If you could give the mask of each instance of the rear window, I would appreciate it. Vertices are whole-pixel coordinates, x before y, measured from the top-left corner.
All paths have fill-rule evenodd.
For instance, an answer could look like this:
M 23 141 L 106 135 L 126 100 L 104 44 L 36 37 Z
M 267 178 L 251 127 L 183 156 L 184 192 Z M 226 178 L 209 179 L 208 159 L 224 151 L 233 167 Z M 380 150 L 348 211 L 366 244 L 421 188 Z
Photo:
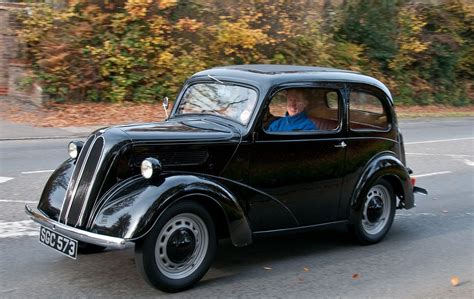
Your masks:
M 350 130 L 384 130 L 388 129 L 388 120 L 386 111 L 379 97 L 364 91 L 352 91 L 350 95 L 350 108 L 349 112 L 350 126 Z

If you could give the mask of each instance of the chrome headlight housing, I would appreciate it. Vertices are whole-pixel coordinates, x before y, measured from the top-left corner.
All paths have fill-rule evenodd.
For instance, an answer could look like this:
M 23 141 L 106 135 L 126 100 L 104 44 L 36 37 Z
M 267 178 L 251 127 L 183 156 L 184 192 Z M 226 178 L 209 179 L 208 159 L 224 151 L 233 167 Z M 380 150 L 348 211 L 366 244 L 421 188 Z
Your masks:
M 68 152 L 69 156 L 73 159 L 75 159 L 78 157 L 81 150 L 83 146 L 83 142 L 79 141 L 71 141 L 68 145 Z
M 151 177 L 160 173 L 162 169 L 162 166 L 159 160 L 154 158 L 147 158 L 142 161 L 141 168 L 140 166 L 142 176 L 146 179 L 150 179 Z

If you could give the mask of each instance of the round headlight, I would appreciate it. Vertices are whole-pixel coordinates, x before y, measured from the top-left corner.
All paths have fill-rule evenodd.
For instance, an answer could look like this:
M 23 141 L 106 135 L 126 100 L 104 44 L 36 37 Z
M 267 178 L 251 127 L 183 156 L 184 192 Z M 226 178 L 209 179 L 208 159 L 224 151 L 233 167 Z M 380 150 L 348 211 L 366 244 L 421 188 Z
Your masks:
M 71 141 L 68 145 L 68 151 L 69 155 L 72 159 L 76 159 L 79 155 L 80 151 L 82 148 L 83 143 L 81 142 L 75 141 Z
M 161 164 L 158 159 L 152 158 L 147 158 L 141 162 L 141 173 L 144 178 L 148 179 L 157 174 L 161 171 Z

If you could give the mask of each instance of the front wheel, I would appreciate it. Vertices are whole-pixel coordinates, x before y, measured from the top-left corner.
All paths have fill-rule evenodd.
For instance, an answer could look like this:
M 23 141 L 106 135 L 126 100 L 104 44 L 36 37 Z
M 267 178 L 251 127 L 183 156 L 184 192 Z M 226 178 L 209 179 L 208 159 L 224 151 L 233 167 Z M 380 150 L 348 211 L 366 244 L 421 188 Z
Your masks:
M 361 244 L 375 244 L 383 239 L 390 229 L 393 222 L 395 213 L 396 199 L 393 189 L 390 183 L 383 179 L 378 179 L 372 186 L 366 194 L 359 209 L 353 211 L 351 217 L 351 223 L 349 227 Z
M 160 217 L 150 233 L 142 240 L 136 243 L 135 249 L 136 263 L 139 271 L 148 283 L 161 290 L 168 292 L 178 292 L 191 287 L 201 279 L 208 270 L 215 256 L 217 248 L 217 242 L 214 224 L 210 214 L 199 204 L 189 201 L 184 201 L 176 204 L 167 209 Z

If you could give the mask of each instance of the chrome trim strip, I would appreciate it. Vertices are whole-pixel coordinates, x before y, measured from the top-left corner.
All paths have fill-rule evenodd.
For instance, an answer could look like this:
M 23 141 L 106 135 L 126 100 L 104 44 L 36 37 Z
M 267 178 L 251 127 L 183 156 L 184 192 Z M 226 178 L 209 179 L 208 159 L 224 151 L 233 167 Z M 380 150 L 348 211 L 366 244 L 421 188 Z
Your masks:
M 71 195 L 71 199 L 65 216 L 65 222 L 63 223 L 67 224 L 70 211 L 71 208 L 74 201 L 77 190 L 79 186 L 80 181 L 82 177 L 83 172 L 87 163 L 90 153 L 98 137 L 94 135 L 94 140 L 92 141 L 90 145 L 87 153 L 84 159 L 84 162 L 78 175 L 75 184 L 73 191 Z M 67 193 L 66 191 L 66 195 L 67 197 Z
M 416 186 L 414 186 L 413 189 L 413 193 L 416 194 L 428 195 L 428 191 L 426 189 Z
M 87 192 L 85 197 L 81 211 L 79 215 L 78 220 L 75 225 L 77 228 L 77 226 L 81 226 L 83 221 L 82 220 L 85 210 L 85 209 L 90 198 L 90 194 L 95 182 L 98 171 L 103 161 L 102 160 L 104 153 L 105 145 L 106 147 L 105 139 L 103 136 L 99 136 L 94 142 L 94 146 L 99 139 L 102 139 L 102 146 L 99 158 L 98 159 L 98 163 L 97 163 Z
M 93 233 L 83 230 L 68 226 L 50 219 L 43 215 L 37 210 L 33 210 L 27 203 L 25 209 L 26 214 L 34 221 L 48 228 L 58 232 L 67 236 L 73 239 L 84 242 L 101 246 L 111 247 L 120 249 L 125 247 L 128 240 L 126 239 L 114 237 Z
M 257 236 L 266 234 L 291 232 L 296 231 L 300 231 L 318 229 L 318 228 L 332 225 L 345 224 L 349 222 L 348 220 L 337 220 L 339 221 L 334 221 L 318 224 L 308 225 L 304 226 L 290 227 L 292 228 L 275 229 L 271 230 L 259 231 L 252 232 L 253 236 Z
M 58 218 L 58 222 L 60 222 L 63 217 L 64 216 L 65 221 L 63 222 L 66 223 L 66 215 L 64 215 L 63 214 L 65 211 L 67 214 L 67 211 L 68 210 L 64 211 L 64 206 L 67 200 L 68 190 L 72 187 L 71 184 L 72 180 L 73 182 L 73 178 L 76 166 L 77 166 L 77 161 L 79 160 L 81 153 L 82 155 L 82 150 L 81 152 L 77 158 L 76 159 L 75 165 L 73 170 L 72 171 L 71 176 L 68 183 L 68 186 L 65 193 L 63 202 L 62 203 L 59 216 Z M 93 137 L 91 136 L 87 139 L 85 144 L 87 144 L 88 140 Z M 70 207 L 72 200 L 72 197 L 69 205 Z M 95 135 L 94 138 L 95 140 Z M 91 143 L 93 142 L 92 140 Z

